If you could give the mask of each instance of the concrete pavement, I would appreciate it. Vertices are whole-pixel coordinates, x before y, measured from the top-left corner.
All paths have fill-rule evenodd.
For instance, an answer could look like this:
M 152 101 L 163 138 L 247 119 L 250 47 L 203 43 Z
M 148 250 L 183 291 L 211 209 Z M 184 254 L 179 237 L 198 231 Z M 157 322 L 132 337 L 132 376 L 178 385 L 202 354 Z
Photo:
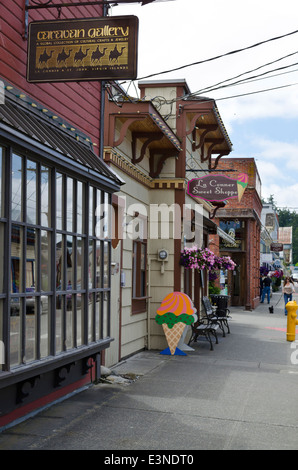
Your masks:
M 0 450 L 102 450 L 104 456 L 121 455 L 121 451 L 176 451 L 183 448 L 183 455 L 195 450 L 270 450 L 293 450 L 298 448 L 298 350 L 298 344 L 286 342 L 287 319 L 284 314 L 284 306 L 282 298 L 271 315 L 267 304 L 263 304 L 253 311 L 246 311 L 241 308 L 231 308 L 231 334 L 223 338 L 219 333 L 219 344 L 214 346 L 214 351 L 210 351 L 208 343 L 202 339 L 193 345 L 194 351 L 188 352 L 186 356 L 165 356 L 156 351 L 144 351 L 117 365 L 113 370 L 118 374 L 132 373 L 139 377 L 128 385 L 102 383 L 91 387 L 0 433 Z M 275 305 L 280 297 L 280 293 L 275 293 L 270 304 Z

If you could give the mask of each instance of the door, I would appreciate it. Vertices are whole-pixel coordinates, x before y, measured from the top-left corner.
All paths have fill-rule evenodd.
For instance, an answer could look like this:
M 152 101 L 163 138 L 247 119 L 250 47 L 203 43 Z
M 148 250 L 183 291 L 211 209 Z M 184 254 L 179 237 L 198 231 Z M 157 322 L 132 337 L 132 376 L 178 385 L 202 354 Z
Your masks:
M 245 305 L 246 293 L 246 286 L 245 279 L 246 273 L 245 264 L 246 266 L 245 259 L 245 253 L 232 253 L 231 257 L 236 264 L 237 265 L 234 271 L 230 271 L 229 288 L 231 299 L 231 306 L 240 306 Z
M 121 289 L 120 284 L 122 257 L 122 240 L 118 243 L 117 247 L 112 249 L 111 281 L 111 315 L 110 319 L 111 325 L 111 336 L 114 340 L 110 343 L 110 347 L 105 350 L 105 366 L 109 367 L 119 362 L 121 351 Z

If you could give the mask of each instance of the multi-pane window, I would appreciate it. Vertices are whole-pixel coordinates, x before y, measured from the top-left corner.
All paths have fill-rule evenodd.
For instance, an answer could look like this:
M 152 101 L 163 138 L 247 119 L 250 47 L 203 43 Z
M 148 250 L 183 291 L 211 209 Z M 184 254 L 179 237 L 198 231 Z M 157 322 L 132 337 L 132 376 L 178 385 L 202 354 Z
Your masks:
M 110 195 L 101 189 L 98 183 L 81 180 L 79 174 L 69 174 L 64 170 L 59 171 L 19 152 L 14 152 L 9 148 L 0 148 L 0 261 L 3 268 L 0 272 L 0 341 L 4 340 L 8 353 L 8 361 L 4 368 L 7 369 L 68 351 L 108 337 L 110 333 L 110 273 L 111 243 L 109 226 L 110 216 L 109 211 Z
M 0 341 L 3 343 L 0 343 L 0 354 L 1 362 L 4 362 L 4 358 L 1 355 L 3 355 L 3 350 L 2 345 L 4 344 L 3 339 L 4 341 L 3 332 L 3 314 L 5 294 L 4 285 L 4 229 L 5 225 L 4 212 L 4 187 L 5 189 L 3 178 L 4 180 L 4 150 L 0 145 L 0 265 L 3 269 L 0 269 Z
M 146 309 L 146 298 L 147 292 L 146 288 L 147 250 L 147 245 L 145 241 L 141 240 L 133 241 L 133 266 L 132 275 L 133 277 L 132 282 L 133 288 L 132 297 L 132 309 L 134 313 L 144 312 Z

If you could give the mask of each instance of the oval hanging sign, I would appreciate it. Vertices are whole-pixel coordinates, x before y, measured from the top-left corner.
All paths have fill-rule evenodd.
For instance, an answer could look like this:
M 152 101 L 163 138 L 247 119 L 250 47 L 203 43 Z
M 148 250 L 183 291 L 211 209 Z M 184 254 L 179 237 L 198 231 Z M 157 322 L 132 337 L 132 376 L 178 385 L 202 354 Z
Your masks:
M 190 196 L 197 197 L 204 200 L 212 202 L 213 201 L 222 201 L 233 198 L 238 198 L 238 201 L 240 201 L 247 186 L 248 182 L 248 176 L 244 172 L 238 175 L 237 180 L 223 175 L 208 175 L 203 177 L 191 179 L 188 183 L 187 188 L 187 192 Z

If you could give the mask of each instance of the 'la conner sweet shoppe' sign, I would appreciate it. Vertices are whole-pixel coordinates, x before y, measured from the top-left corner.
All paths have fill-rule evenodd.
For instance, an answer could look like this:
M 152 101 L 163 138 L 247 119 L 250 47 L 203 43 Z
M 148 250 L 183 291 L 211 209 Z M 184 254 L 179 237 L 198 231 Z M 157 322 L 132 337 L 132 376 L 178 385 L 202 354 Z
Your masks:
M 238 175 L 237 180 L 223 175 L 209 175 L 193 179 L 188 182 L 187 193 L 192 196 L 208 201 L 222 201 L 233 198 L 238 198 L 238 201 L 240 201 L 247 186 L 248 182 L 248 176 L 244 173 Z

